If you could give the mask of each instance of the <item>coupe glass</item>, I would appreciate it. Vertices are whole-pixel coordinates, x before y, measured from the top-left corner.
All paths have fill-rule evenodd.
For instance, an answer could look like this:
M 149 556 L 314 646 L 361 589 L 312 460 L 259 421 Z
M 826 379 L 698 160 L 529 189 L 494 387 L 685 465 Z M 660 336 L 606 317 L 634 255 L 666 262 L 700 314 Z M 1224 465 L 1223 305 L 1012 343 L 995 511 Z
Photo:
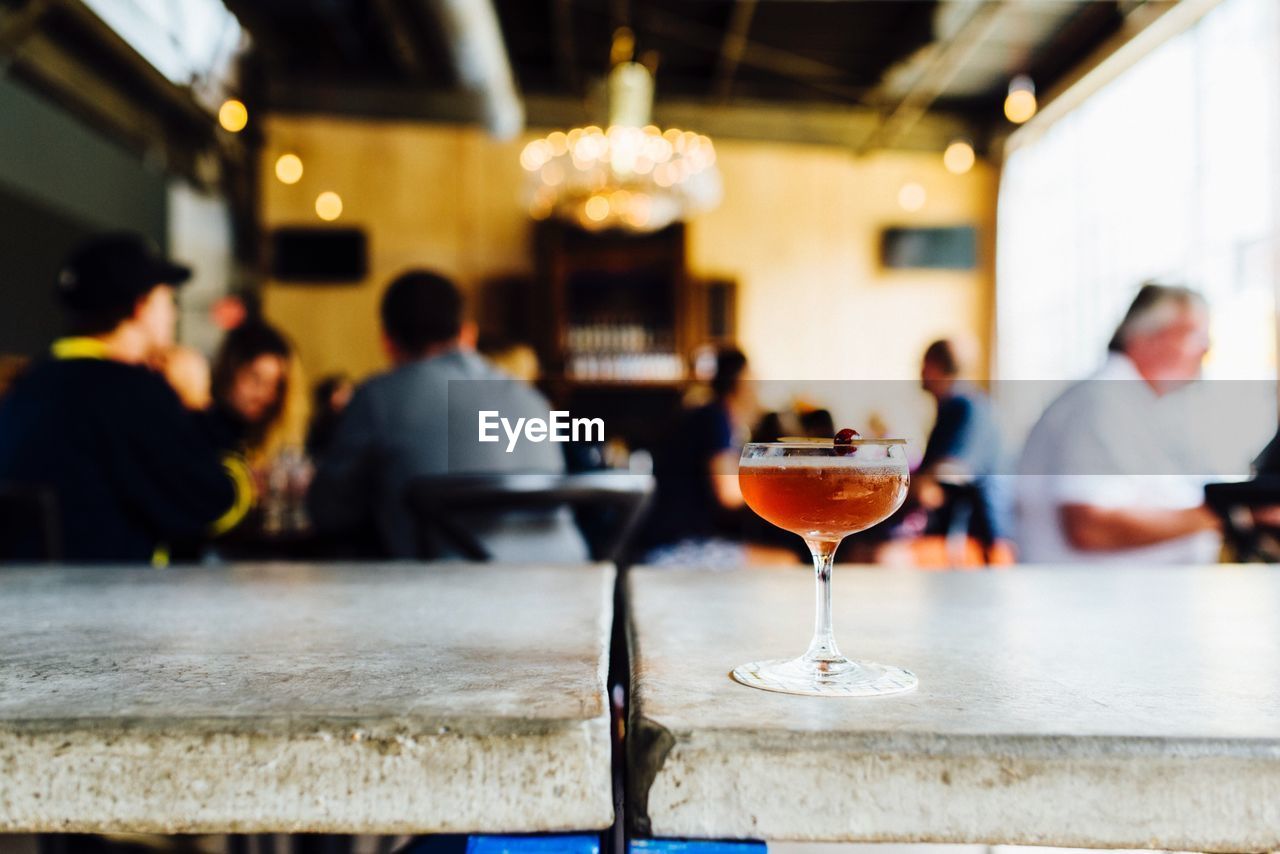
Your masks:
M 847 535 L 873 527 L 893 514 L 903 504 L 910 481 L 904 439 L 855 439 L 850 444 L 816 441 L 789 441 L 747 444 L 742 453 L 739 478 L 744 498 L 753 511 L 772 524 L 803 537 L 811 553 L 816 575 L 816 613 L 814 634 L 807 651 L 799 658 L 752 662 L 732 670 L 733 679 L 748 686 L 784 693 L 827 696 L 875 696 L 910 691 L 918 685 L 914 673 L 899 667 L 849 659 L 840 652 L 834 639 L 831 614 L 831 576 L 834 553 Z

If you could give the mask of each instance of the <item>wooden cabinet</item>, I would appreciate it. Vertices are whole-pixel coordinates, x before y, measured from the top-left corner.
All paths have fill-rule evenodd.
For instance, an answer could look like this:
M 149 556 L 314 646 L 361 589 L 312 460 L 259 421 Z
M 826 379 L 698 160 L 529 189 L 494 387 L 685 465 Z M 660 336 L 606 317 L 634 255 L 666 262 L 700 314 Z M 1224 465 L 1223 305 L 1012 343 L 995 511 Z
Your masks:
M 705 343 L 732 339 L 734 332 L 734 282 L 722 280 L 699 282 L 687 272 L 685 227 L 679 223 L 649 235 L 614 231 L 593 233 L 554 222 L 543 222 L 536 235 L 539 300 L 536 343 L 549 375 L 573 383 L 616 383 L 680 384 L 688 378 L 690 356 L 695 348 Z
M 540 224 L 537 233 L 537 262 L 541 309 L 539 350 L 550 375 L 572 382 L 678 382 L 684 379 L 684 359 L 692 346 L 685 267 L 685 231 L 679 223 L 656 233 L 639 235 L 616 231 L 592 233 L 551 221 Z
M 735 330 L 735 282 L 723 279 L 698 280 L 686 268 L 686 230 L 680 223 L 658 232 L 640 235 L 616 231 L 594 233 L 547 220 L 535 229 L 536 273 L 533 282 L 517 278 L 489 283 L 481 313 L 494 338 L 529 341 L 536 348 L 543 373 L 543 384 L 550 396 L 577 416 L 604 417 L 610 434 L 625 439 L 633 448 L 650 446 L 670 416 L 677 412 L 692 378 L 692 356 L 701 345 L 733 341 Z

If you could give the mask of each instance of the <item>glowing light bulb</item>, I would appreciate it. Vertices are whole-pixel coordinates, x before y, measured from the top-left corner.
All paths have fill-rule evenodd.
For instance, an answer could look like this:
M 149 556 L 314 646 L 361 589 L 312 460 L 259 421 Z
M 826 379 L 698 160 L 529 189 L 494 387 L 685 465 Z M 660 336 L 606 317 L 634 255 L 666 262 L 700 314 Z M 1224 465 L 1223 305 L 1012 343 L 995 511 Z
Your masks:
M 1010 82 L 1007 96 L 1004 102 L 1004 114 L 1009 121 L 1018 124 L 1024 123 L 1034 116 L 1038 108 L 1033 80 L 1025 75 L 1019 75 Z
M 220 107 L 218 114 L 218 120 L 221 127 L 228 132 L 237 133 L 241 131 L 248 125 L 248 112 L 244 103 L 236 99 L 226 99 Z
M 972 169 L 976 160 L 975 152 L 971 144 L 966 140 L 958 139 L 951 142 L 946 149 L 943 156 L 944 167 L 950 172 L 957 175 L 963 175 Z
M 898 196 L 899 205 L 908 212 L 916 212 L 923 208 L 927 200 L 927 194 L 925 188 L 917 182 L 908 182 L 901 187 Z
M 296 154 L 287 153 L 280 156 L 277 160 L 274 168 L 277 179 L 283 183 L 290 185 L 295 184 L 301 179 L 304 170 L 302 161 Z
M 585 205 L 585 212 L 587 217 L 594 222 L 600 222 L 604 220 L 608 217 L 610 210 L 610 204 L 608 199 L 603 196 L 598 195 L 590 197 Z
M 341 216 L 343 209 L 343 203 L 341 198 L 336 192 L 326 191 L 318 195 L 315 202 L 315 210 L 318 217 L 324 221 L 335 221 Z

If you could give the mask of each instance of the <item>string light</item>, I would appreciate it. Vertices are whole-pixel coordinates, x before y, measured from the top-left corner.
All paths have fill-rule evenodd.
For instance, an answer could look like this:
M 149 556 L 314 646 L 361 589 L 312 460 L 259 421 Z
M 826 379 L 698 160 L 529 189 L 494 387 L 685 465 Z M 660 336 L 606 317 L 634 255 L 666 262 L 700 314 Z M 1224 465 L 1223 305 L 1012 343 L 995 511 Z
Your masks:
M 248 122 L 248 112 L 244 103 L 233 98 L 225 100 L 219 108 L 218 119 L 220 126 L 225 130 L 231 133 L 238 133 L 246 127 Z
M 908 182 L 901 187 L 898 196 L 899 205 L 907 212 L 915 212 L 920 210 L 924 207 L 927 200 L 927 193 L 924 187 L 916 182 Z
M 601 222 L 608 217 L 610 210 L 610 201 L 603 196 L 596 195 L 589 198 L 585 204 L 585 213 L 588 218 L 594 222 Z
M 1038 108 L 1034 84 L 1030 77 L 1025 75 L 1018 75 L 1011 80 L 1006 98 L 1004 102 L 1004 114 L 1009 121 L 1018 124 L 1024 123 L 1034 116 Z
M 326 191 L 318 195 L 315 202 L 315 210 L 320 219 L 327 221 L 337 220 L 341 216 L 343 209 L 343 203 L 341 198 L 336 192 Z
M 280 156 L 275 163 L 275 174 L 278 180 L 287 185 L 295 184 L 301 179 L 304 170 L 302 160 L 296 154 L 287 153 Z
M 976 156 L 973 147 L 967 140 L 958 139 L 951 142 L 946 149 L 943 156 L 944 167 L 950 172 L 957 175 L 964 175 L 974 167 Z

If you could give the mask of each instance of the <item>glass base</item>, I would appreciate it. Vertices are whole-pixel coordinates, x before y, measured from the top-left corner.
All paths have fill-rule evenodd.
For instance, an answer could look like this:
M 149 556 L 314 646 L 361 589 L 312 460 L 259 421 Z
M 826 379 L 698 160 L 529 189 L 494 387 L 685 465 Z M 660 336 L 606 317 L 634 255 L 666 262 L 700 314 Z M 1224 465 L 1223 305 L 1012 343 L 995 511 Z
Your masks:
M 844 659 L 828 662 L 819 662 L 798 658 L 790 660 L 776 660 L 753 662 L 735 668 L 731 674 L 734 680 L 748 686 L 774 692 L 814 696 L 851 697 L 882 696 L 912 691 L 917 687 L 918 679 L 912 672 L 895 666 Z

